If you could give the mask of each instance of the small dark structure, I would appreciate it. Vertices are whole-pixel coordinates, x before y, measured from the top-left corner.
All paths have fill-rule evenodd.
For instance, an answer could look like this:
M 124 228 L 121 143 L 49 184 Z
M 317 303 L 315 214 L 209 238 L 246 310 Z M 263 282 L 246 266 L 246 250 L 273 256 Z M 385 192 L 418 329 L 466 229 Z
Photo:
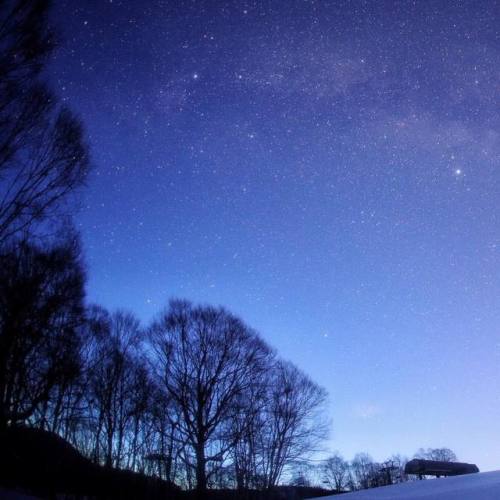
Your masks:
M 418 475 L 420 479 L 427 475 L 439 477 L 444 476 L 453 476 L 474 473 L 478 473 L 479 471 L 478 467 L 474 464 L 438 461 L 419 459 L 413 459 L 406 464 L 405 469 L 405 473 Z

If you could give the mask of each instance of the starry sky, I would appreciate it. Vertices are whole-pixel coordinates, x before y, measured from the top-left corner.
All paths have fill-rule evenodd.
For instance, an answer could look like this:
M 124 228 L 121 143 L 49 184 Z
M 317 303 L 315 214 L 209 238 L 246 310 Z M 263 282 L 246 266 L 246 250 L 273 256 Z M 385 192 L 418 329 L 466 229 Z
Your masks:
M 448 1 L 180 0 L 163 1 L 57 0 L 52 14 L 64 41 L 52 60 L 48 75 L 57 94 L 80 115 L 87 129 L 95 166 L 76 219 L 82 234 L 89 271 L 88 299 L 110 308 L 131 308 L 146 325 L 172 296 L 226 306 L 259 331 L 265 339 L 330 392 L 331 436 L 325 447 L 350 457 L 364 450 L 380 461 L 396 451 L 410 456 L 420 447 L 450 446 L 462 460 L 476 462 L 483 471 L 500 467 L 500 6 L 495 0 Z

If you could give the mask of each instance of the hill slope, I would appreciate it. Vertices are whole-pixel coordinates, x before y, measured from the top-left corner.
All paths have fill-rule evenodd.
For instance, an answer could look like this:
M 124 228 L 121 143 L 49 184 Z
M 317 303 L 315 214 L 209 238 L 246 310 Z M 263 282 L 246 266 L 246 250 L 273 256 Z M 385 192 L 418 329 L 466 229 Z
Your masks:
M 500 500 L 500 471 L 475 474 L 471 474 L 446 478 L 418 481 L 349 493 L 339 496 L 324 497 L 324 500 L 338 500 L 343 497 L 347 500 L 394 500 L 398 499 L 407 500 Z

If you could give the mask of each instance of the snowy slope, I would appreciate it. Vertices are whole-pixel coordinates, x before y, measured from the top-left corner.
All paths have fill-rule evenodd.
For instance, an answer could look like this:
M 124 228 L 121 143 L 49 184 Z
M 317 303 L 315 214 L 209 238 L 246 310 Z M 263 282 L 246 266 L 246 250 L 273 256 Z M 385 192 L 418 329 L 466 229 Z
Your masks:
M 323 497 L 322 500 L 359 500 L 391 500 L 395 499 L 416 500 L 500 500 L 500 471 L 494 471 L 446 478 L 434 479 L 383 487 L 335 496 Z

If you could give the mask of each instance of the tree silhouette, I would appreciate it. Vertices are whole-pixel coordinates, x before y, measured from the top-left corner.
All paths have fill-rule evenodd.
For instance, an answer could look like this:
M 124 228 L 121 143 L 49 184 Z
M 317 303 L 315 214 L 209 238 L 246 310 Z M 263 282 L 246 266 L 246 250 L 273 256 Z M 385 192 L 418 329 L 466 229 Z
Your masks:
M 5 248 L 0 255 L 0 425 L 27 420 L 48 399 L 53 388 L 68 379 L 78 375 L 78 360 L 79 338 L 76 332 L 83 321 L 84 272 L 79 256 L 79 242 L 73 238 L 52 247 L 43 247 L 22 241 Z
M 41 0 L 8 0 L 0 4 L 0 246 L 13 237 L 39 231 L 42 223 L 49 220 L 55 222 L 54 215 L 69 208 L 69 197 L 84 181 L 89 168 L 88 151 L 83 138 L 81 125 L 68 108 L 58 105 L 57 100 L 44 83 L 40 81 L 40 73 L 55 45 L 54 36 L 47 21 L 50 2 Z
M 428 448 L 426 449 L 420 448 L 414 456 L 414 458 L 418 458 L 437 461 L 450 462 L 456 462 L 457 458 L 456 454 L 449 448 Z
M 266 360 L 271 351 L 257 335 L 243 324 L 240 320 L 221 308 L 205 307 L 196 307 L 186 301 L 172 301 L 168 309 L 153 325 L 150 331 L 153 346 L 163 369 L 163 378 L 166 389 L 182 416 L 179 423 L 181 432 L 195 455 L 196 484 L 198 491 L 203 492 L 207 487 L 208 467 L 221 462 L 235 443 L 229 443 L 220 432 L 238 410 L 238 398 L 266 366 Z
M 286 466 L 314 451 L 326 436 L 327 428 L 327 423 L 322 417 L 326 395 L 325 391 L 291 363 L 278 361 L 271 367 L 267 387 L 266 401 L 259 435 L 260 445 L 263 454 L 262 471 L 266 488 L 270 489 L 277 484 Z
M 350 474 L 350 469 L 349 464 L 337 451 L 334 454 L 325 460 L 322 466 L 322 476 L 326 484 L 337 492 L 342 492 L 349 486 Z

